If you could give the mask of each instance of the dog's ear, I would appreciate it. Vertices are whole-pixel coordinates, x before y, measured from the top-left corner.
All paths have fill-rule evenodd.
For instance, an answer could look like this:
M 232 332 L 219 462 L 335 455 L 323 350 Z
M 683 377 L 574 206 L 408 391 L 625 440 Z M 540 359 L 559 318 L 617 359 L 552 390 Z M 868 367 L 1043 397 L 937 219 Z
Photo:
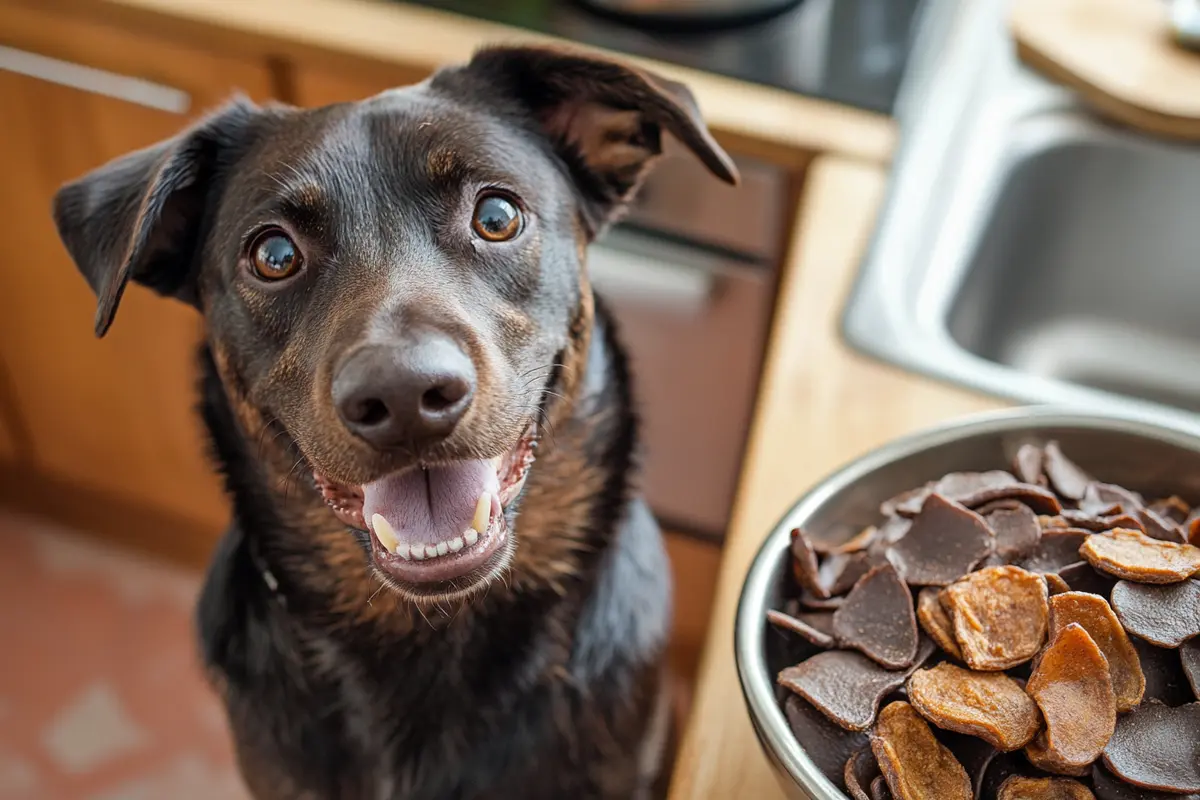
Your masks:
M 583 197 L 585 216 L 593 235 L 615 218 L 634 195 L 654 157 L 661 153 L 661 130 L 670 132 L 720 178 L 735 185 L 739 179 L 735 165 L 709 133 L 691 92 L 683 84 L 607 59 L 543 47 L 494 47 L 479 51 L 467 65 L 438 78 L 447 82 L 464 78 L 485 89 L 484 102 L 517 102 L 523 111 L 532 115 L 570 169 Z
M 61 187 L 53 199 L 53 215 L 61 240 L 98 299 L 94 325 L 97 336 L 103 336 L 111 325 L 127 282 L 132 279 L 160 293 L 197 304 L 194 258 L 213 181 L 230 148 L 245 143 L 261 110 L 241 97 L 175 137 L 114 160 Z

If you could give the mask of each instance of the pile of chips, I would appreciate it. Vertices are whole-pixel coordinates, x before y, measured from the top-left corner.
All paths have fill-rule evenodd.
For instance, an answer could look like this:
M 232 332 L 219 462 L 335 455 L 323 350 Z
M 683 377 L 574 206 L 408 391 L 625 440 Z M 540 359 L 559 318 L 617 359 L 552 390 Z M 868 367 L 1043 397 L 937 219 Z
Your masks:
M 799 743 L 823 772 L 858 800 L 1200 799 L 1200 512 L 1176 496 L 1150 502 L 1125 487 L 1099 482 L 1066 457 L 1056 442 L 1021 447 L 1010 471 L 952 473 L 882 503 L 882 523 L 838 540 L 792 531 L 793 596 L 766 616 L 780 636 L 800 638 L 819 651 L 778 673 L 786 716 Z

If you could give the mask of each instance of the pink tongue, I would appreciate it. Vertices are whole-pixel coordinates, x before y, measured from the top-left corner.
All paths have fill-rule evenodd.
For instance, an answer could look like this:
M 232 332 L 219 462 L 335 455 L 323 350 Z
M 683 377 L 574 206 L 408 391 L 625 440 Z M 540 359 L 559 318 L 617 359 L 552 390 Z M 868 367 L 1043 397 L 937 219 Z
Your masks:
M 420 469 L 412 469 L 390 475 L 363 486 L 363 516 L 369 526 L 375 514 L 381 514 L 391 525 L 402 542 L 435 543 L 449 540 L 462 534 L 471 524 L 479 497 L 484 491 L 496 493 L 500 487 L 492 461 L 458 461 L 451 465 Z

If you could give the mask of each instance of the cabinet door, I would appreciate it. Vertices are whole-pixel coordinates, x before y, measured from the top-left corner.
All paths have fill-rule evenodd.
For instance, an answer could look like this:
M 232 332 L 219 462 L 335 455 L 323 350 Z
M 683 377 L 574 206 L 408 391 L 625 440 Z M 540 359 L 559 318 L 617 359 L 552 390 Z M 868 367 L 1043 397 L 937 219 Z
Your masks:
M 352 67 L 309 66 L 297 63 L 288 79 L 294 95 L 289 100 L 300 106 L 315 107 L 336 103 L 353 101 L 372 96 L 388 89 L 413 84 L 425 79 L 430 74 L 429 70 L 414 66 L 368 64 Z
M 175 134 L 191 118 L 224 101 L 236 89 L 261 100 L 270 95 L 270 73 L 265 66 L 62 15 L 0 5 L 0 235 L 5 255 L 0 260 L 0 359 L 9 369 L 14 405 L 27 430 L 35 470 L 51 478 L 117 496 L 126 503 L 151 507 L 217 529 L 226 517 L 226 506 L 209 463 L 195 410 L 195 354 L 201 331 L 199 316 L 186 307 L 131 286 L 109 335 L 98 342 L 91 331 L 95 300 L 60 243 L 50 213 L 52 193 L 63 182 L 124 153 Z

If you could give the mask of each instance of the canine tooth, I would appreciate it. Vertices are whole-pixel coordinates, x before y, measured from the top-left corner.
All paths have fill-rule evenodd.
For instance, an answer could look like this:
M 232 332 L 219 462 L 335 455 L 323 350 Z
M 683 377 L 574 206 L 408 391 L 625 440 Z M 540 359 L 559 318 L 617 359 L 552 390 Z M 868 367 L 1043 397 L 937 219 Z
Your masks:
M 447 542 L 439 542 L 436 546 L 437 556 L 445 556 L 448 552 L 448 546 Z
M 381 515 L 377 513 L 372 516 L 372 526 L 377 538 L 389 553 L 396 554 L 398 547 L 398 538 L 394 530 L 388 521 Z
M 405 542 L 400 542 L 395 553 L 395 554 L 408 561 L 410 557 L 410 549 L 409 544 Z
M 466 545 L 469 546 L 473 546 L 478 540 L 479 535 L 477 531 L 472 528 L 468 528 L 464 533 L 463 537 Z
M 419 544 L 414 544 L 411 548 L 411 558 L 414 560 L 422 560 L 425 558 L 423 545 Z
M 435 558 L 439 555 L 437 547 L 433 545 L 425 545 L 424 550 L 426 559 L 430 559 Z
M 450 552 L 458 552 L 462 549 L 464 545 L 462 537 L 456 537 L 448 542 L 448 548 Z
M 487 530 L 490 521 L 491 505 L 491 497 L 489 492 L 482 493 L 477 501 L 474 517 L 472 521 L 472 528 L 478 532 L 483 532 Z

